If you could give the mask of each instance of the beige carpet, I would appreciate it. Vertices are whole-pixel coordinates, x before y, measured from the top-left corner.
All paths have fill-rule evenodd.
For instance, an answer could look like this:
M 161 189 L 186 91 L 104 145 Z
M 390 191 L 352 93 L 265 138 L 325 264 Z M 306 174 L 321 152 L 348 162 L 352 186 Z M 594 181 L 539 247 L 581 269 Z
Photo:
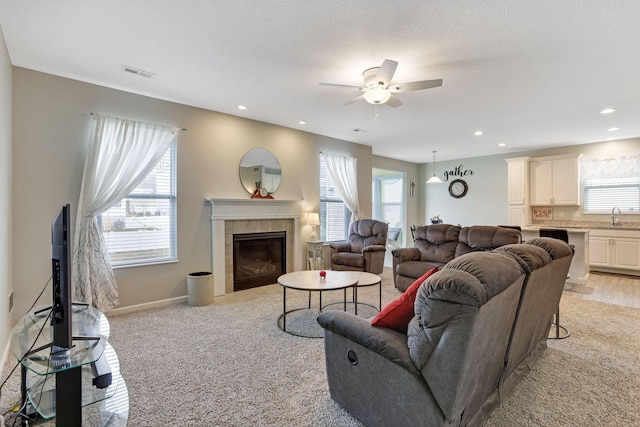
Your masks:
M 218 298 L 214 304 L 206 307 L 190 307 L 185 304 L 143 312 L 111 317 L 111 343 L 119 355 L 122 373 L 128 385 L 130 396 L 129 426 L 362 426 L 330 398 L 325 376 L 323 340 L 296 337 L 282 332 L 275 322 L 282 309 L 282 289 L 275 284 L 232 296 Z M 563 324 L 571 330 L 571 338 L 561 341 L 550 341 L 550 346 L 531 372 L 520 382 L 487 422 L 486 426 L 640 426 L 640 310 L 564 297 L 562 303 Z M 19 378 L 15 373 L 2 393 L 0 408 L 3 412 L 13 404 L 18 396 Z M 314 327 L 313 314 L 305 311 L 288 321 L 292 327 Z M 389 271 L 385 271 L 383 285 L 383 305 L 399 295 L 391 284 Z M 364 288 L 358 296 L 361 302 L 377 303 L 377 288 Z M 289 308 L 306 305 L 306 292 L 290 293 Z M 341 301 L 341 293 L 324 293 L 323 302 Z M 11 368 L 8 364 L 3 370 L 3 380 Z

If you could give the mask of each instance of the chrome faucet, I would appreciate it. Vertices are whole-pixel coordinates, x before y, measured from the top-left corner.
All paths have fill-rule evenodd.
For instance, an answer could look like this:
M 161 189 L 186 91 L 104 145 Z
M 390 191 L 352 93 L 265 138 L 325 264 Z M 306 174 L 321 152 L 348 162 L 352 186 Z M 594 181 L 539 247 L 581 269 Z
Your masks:
M 618 219 L 615 215 L 615 213 L 616 208 L 618 212 L 618 215 L 621 215 L 621 211 L 618 207 L 614 207 L 612 210 L 611 220 L 611 224 L 614 225 L 619 224 L 619 217 Z

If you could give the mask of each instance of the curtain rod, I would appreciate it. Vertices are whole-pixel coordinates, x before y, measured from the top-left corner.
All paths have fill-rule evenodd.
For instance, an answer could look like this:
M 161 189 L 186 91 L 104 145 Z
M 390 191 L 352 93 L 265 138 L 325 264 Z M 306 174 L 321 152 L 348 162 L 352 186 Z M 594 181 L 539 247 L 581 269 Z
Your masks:
M 97 114 L 98 113 L 90 112 L 88 113 L 93 116 Z M 187 131 L 187 128 L 178 128 L 182 131 Z

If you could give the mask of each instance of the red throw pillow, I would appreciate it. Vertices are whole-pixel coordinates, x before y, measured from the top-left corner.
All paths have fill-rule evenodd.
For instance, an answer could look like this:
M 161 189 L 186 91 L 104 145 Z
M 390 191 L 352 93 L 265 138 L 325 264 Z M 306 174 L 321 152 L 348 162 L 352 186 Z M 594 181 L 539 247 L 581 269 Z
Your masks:
M 371 322 L 372 326 L 379 326 L 389 328 L 407 334 L 408 324 L 414 316 L 414 304 L 417 292 L 421 284 L 430 276 L 439 270 L 439 267 L 434 267 L 414 282 L 401 296 L 384 307 L 382 311 L 377 314 Z

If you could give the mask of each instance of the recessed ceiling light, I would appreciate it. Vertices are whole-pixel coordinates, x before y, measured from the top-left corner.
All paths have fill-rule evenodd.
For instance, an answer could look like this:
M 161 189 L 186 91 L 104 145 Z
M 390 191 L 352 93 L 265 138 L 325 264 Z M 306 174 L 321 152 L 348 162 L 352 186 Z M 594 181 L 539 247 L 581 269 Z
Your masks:
M 617 110 L 614 108 L 606 108 L 602 110 L 599 112 L 602 114 L 609 114 L 614 112 Z
M 475 136 L 479 136 L 483 135 L 483 131 L 479 130 L 474 133 Z
M 499 143 L 498 145 L 499 147 L 503 147 L 507 145 L 504 143 Z
M 238 109 L 242 110 L 246 110 L 248 108 L 244 105 L 240 105 L 239 104 Z
M 301 125 L 306 125 L 307 122 L 302 120 L 301 119 L 298 123 Z
M 609 131 L 617 131 L 621 128 L 616 127 L 612 127 L 607 130 Z

